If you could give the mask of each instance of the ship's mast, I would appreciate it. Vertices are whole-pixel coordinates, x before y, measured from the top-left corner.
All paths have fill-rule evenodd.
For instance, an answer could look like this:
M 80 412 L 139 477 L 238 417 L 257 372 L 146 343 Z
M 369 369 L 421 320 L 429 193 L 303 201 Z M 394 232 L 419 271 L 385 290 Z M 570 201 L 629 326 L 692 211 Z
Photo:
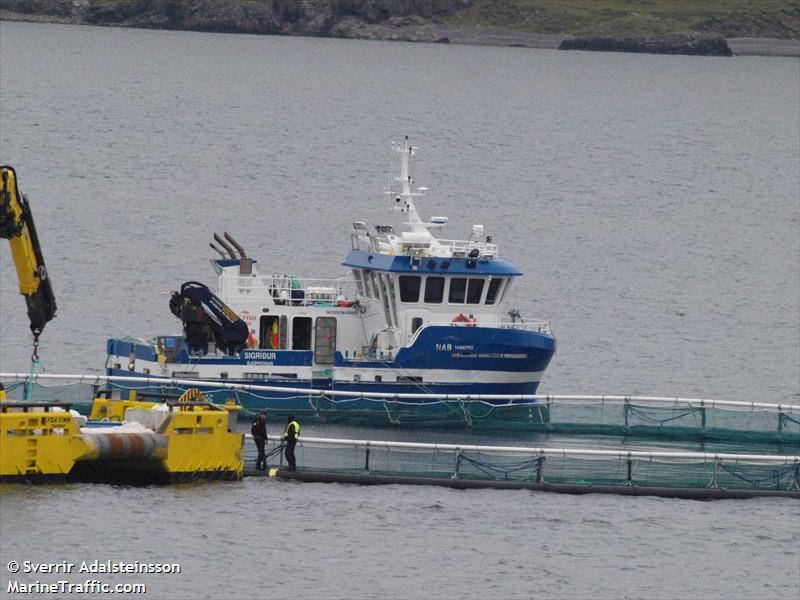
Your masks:
M 414 201 L 414 197 L 424 195 L 420 192 L 416 192 L 412 191 L 413 179 L 410 174 L 409 169 L 409 158 L 414 155 L 416 149 L 408 144 L 408 136 L 405 136 L 404 141 L 402 146 L 398 145 L 395 150 L 401 153 L 401 173 L 399 177 L 395 177 L 394 180 L 401 183 L 402 189 L 399 195 L 402 199 L 404 211 L 408 213 L 408 220 L 407 224 L 411 226 L 411 230 L 415 232 L 423 232 L 430 233 L 427 226 L 419 216 Z

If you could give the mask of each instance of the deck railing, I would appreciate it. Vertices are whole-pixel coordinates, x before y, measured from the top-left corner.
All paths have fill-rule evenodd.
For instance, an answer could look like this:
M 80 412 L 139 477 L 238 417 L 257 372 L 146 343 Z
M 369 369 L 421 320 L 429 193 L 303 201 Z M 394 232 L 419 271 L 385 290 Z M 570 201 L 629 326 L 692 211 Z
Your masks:
M 480 327 L 524 330 L 545 333 L 551 333 L 549 322 L 536 320 L 534 321 L 514 321 L 507 319 L 492 317 L 483 318 L 479 316 L 477 319 L 468 321 L 431 321 L 423 323 L 414 333 L 407 345 L 412 346 L 423 330 L 429 327 L 434 326 L 473 327 Z
M 485 242 L 480 242 L 472 240 L 457 240 L 437 239 L 439 243 L 448 247 L 454 258 L 467 257 L 471 251 L 478 249 L 480 258 L 493 258 L 498 256 L 499 252 L 499 248 L 497 244 Z
M 477 249 L 479 253 L 478 257 L 482 259 L 491 259 L 499 256 L 499 246 L 493 243 L 470 240 L 435 239 L 438 244 L 447 247 L 452 258 L 467 258 L 472 251 Z M 353 250 L 361 250 L 376 253 L 382 253 L 391 251 L 392 245 L 380 234 L 367 236 L 364 232 L 359 231 L 351 233 L 351 246 Z M 399 237 L 401 248 L 405 254 L 416 256 L 427 256 L 431 241 L 419 242 L 404 242 Z
M 221 292 L 229 299 L 261 300 L 266 301 L 271 299 L 280 304 L 289 304 L 297 306 L 311 306 L 317 304 L 329 303 L 334 304 L 340 299 L 354 300 L 356 296 L 356 285 L 353 279 L 349 276 L 321 279 L 299 278 L 288 275 L 270 275 L 268 276 L 223 278 L 221 284 L 223 288 Z

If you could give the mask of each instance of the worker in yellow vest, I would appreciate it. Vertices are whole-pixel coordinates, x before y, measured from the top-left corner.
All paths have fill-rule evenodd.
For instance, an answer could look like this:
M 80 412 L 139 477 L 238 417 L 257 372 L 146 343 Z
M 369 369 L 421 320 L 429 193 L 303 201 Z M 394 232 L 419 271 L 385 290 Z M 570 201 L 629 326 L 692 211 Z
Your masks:
M 298 437 L 299 437 L 299 425 L 292 414 L 287 417 L 287 424 L 284 433 L 283 438 L 285 446 L 284 451 L 284 455 L 288 463 L 288 471 L 296 471 L 296 461 L 294 452 Z

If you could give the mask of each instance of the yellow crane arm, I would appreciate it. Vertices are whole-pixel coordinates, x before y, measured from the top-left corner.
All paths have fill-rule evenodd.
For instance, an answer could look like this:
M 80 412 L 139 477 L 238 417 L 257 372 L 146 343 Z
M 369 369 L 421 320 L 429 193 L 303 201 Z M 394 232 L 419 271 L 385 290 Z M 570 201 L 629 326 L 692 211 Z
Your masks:
M 8 239 L 19 280 L 20 293 L 25 297 L 31 329 L 36 340 L 49 320 L 55 316 L 56 304 L 29 205 L 24 195 L 20 194 L 14 169 L 9 166 L 0 166 L 1 187 L 0 192 L 0 238 Z

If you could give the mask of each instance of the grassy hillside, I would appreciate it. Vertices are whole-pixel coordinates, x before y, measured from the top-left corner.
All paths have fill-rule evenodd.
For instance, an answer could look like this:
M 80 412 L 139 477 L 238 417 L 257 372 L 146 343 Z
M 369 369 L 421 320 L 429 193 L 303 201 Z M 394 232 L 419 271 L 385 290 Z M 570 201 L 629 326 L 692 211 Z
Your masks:
M 620 36 L 643 37 L 672 33 L 704 32 L 721 34 L 727 37 L 771 37 L 800 39 L 800 0 L 474 0 L 472 5 L 447 21 L 454 26 L 488 26 L 509 28 L 532 33 L 567 34 L 585 36 Z

